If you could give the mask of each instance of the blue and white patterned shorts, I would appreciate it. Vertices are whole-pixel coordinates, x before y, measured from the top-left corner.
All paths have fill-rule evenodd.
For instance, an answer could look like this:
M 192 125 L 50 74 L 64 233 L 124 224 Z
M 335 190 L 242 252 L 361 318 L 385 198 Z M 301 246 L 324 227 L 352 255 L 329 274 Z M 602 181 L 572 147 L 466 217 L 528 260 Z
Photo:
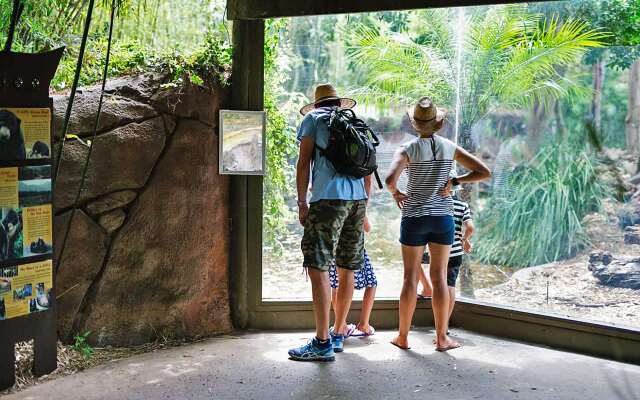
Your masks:
M 354 287 L 357 291 L 368 287 L 377 288 L 377 279 L 375 274 L 369 257 L 365 248 L 364 253 L 364 265 L 361 269 L 354 271 Z M 329 271 L 330 284 L 332 288 L 336 289 L 339 285 L 335 262 L 330 268 Z

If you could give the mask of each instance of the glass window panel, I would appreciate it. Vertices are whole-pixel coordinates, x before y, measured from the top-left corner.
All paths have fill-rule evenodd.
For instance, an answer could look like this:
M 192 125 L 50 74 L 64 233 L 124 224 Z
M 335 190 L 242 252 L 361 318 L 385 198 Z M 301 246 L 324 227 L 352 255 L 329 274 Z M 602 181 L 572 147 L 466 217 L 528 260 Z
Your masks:
M 469 187 L 463 194 L 472 209 L 475 228 L 472 253 L 467 255 L 456 286 L 459 296 L 496 304 L 590 320 L 638 327 L 640 319 L 640 243 L 640 226 L 640 181 L 639 174 L 640 131 L 640 43 L 630 35 L 616 37 L 613 43 L 601 34 L 632 25 L 632 15 L 623 9 L 613 9 L 607 19 L 599 15 L 600 1 L 475 7 L 284 19 L 279 31 L 276 102 L 292 137 L 301 118 L 297 110 L 311 99 L 315 83 L 333 82 L 341 94 L 358 99 L 357 114 L 368 122 L 381 139 L 378 155 L 380 173 L 384 179 L 395 149 L 414 138 L 404 110 L 421 95 L 429 95 L 448 110 L 447 123 L 439 133 L 475 153 L 492 169 L 492 179 Z M 297 222 L 295 195 L 295 150 L 285 159 L 290 171 L 283 181 L 290 190 L 281 197 L 282 212 L 275 224 L 265 224 L 263 260 L 263 299 L 310 299 L 310 284 L 303 273 L 300 245 L 303 230 Z M 399 242 L 400 213 L 388 192 L 375 188 L 368 213 L 373 226 L 365 241 L 379 281 L 377 297 L 397 299 L 401 290 L 403 269 Z M 267 154 L 276 157 L 279 150 L 270 141 Z M 265 201 L 271 208 L 269 188 L 266 184 Z M 265 221 L 272 209 L 265 207 Z

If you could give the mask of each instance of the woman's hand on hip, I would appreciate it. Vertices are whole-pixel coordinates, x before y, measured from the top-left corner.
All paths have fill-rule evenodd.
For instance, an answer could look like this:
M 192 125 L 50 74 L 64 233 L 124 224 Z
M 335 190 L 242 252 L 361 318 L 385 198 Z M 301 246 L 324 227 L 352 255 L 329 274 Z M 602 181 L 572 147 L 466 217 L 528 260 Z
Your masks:
M 398 208 L 403 209 L 405 201 L 408 199 L 408 195 L 401 191 L 396 189 L 392 194 L 393 197 L 398 207 Z
M 448 197 L 451 195 L 452 191 L 453 183 L 451 179 L 449 179 L 446 185 L 438 191 L 438 194 L 443 197 Z

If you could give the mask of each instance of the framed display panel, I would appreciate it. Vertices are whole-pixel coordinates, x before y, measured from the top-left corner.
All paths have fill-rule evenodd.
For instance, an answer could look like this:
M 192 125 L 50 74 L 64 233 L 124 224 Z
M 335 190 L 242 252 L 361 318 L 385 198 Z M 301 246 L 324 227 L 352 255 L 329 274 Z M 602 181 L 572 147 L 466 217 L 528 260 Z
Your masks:
M 219 170 L 221 174 L 236 175 L 264 175 L 266 161 L 265 157 L 266 151 L 266 112 L 262 111 L 230 110 L 220 110 L 219 145 Z
M 262 298 L 263 195 L 264 185 L 262 176 L 233 176 L 231 182 L 232 225 L 231 262 L 230 269 L 233 322 L 237 328 L 275 329 L 312 329 L 314 325 L 313 306 L 310 301 L 269 301 Z M 469 299 L 459 299 L 451 324 L 479 332 L 537 343 L 629 362 L 640 362 L 640 330 L 632 327 L 623 327 L 551 314 L 486 303 Z M 454 5 L 446 2 L 408 1 L 382 2 L 363 2 L 355 6 L 345 6 L 343 2 L 321 1 L 308 6 L 302 3 L 297 5 L 284 1 L 264 3 L 239 0 L 229 0 L 229 18 L 233 20 L 234 57 L 233 62 L 232 105 L 235 109 L 258 110 L 263 109 L 264 89 L 264 18 L 270 18 L 333 13 L 386 11 L 390 9 L 413 9 Z M 380 300 L 375 303 L 372 317 L 379 328 L 397 328 L 398 300 Z M 430 300 L 418 304 L 413 323 L 420 326 L 433 325 Z M 494 1 L 467 1 L 460 5 L 478 5 L 502 3 Z M 355 300 L 349 318 L 354 318 L 362 304 Z
M 61 48 L 50 52 L 34 54 L 0 52 L 0 162 L 0 390 L 12 386 L 15 381 L 15 342 L 34 340 L 34 375 L 39 376 L 52 372 L 57 367 L 57 336 L 56 331 L 53 226 L 53 185 L 52 158 L 53 126 L 52 120 L 53 103 L 49 95 L 49 85 L 64 50 Z

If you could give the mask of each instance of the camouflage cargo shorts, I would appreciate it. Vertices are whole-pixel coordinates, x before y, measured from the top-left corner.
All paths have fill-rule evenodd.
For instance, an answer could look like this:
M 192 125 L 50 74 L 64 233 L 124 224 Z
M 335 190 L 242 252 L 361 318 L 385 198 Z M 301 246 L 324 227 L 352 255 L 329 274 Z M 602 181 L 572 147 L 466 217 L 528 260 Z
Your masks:
M 304 267 L 316 268 L 322 271 L 328 271 L 331 265 L 335 262 L 338 267 L 353 270 L 358 270 L 363 266 L 364 258 L 363 254 L 364 248 L 364 231 L 363 227 L 366 208 L 366 200 L 321 200 L 310 204 L 308 217 L 304 226 L 304 233 L 301 244 L 301 248 L 304 256 Z

